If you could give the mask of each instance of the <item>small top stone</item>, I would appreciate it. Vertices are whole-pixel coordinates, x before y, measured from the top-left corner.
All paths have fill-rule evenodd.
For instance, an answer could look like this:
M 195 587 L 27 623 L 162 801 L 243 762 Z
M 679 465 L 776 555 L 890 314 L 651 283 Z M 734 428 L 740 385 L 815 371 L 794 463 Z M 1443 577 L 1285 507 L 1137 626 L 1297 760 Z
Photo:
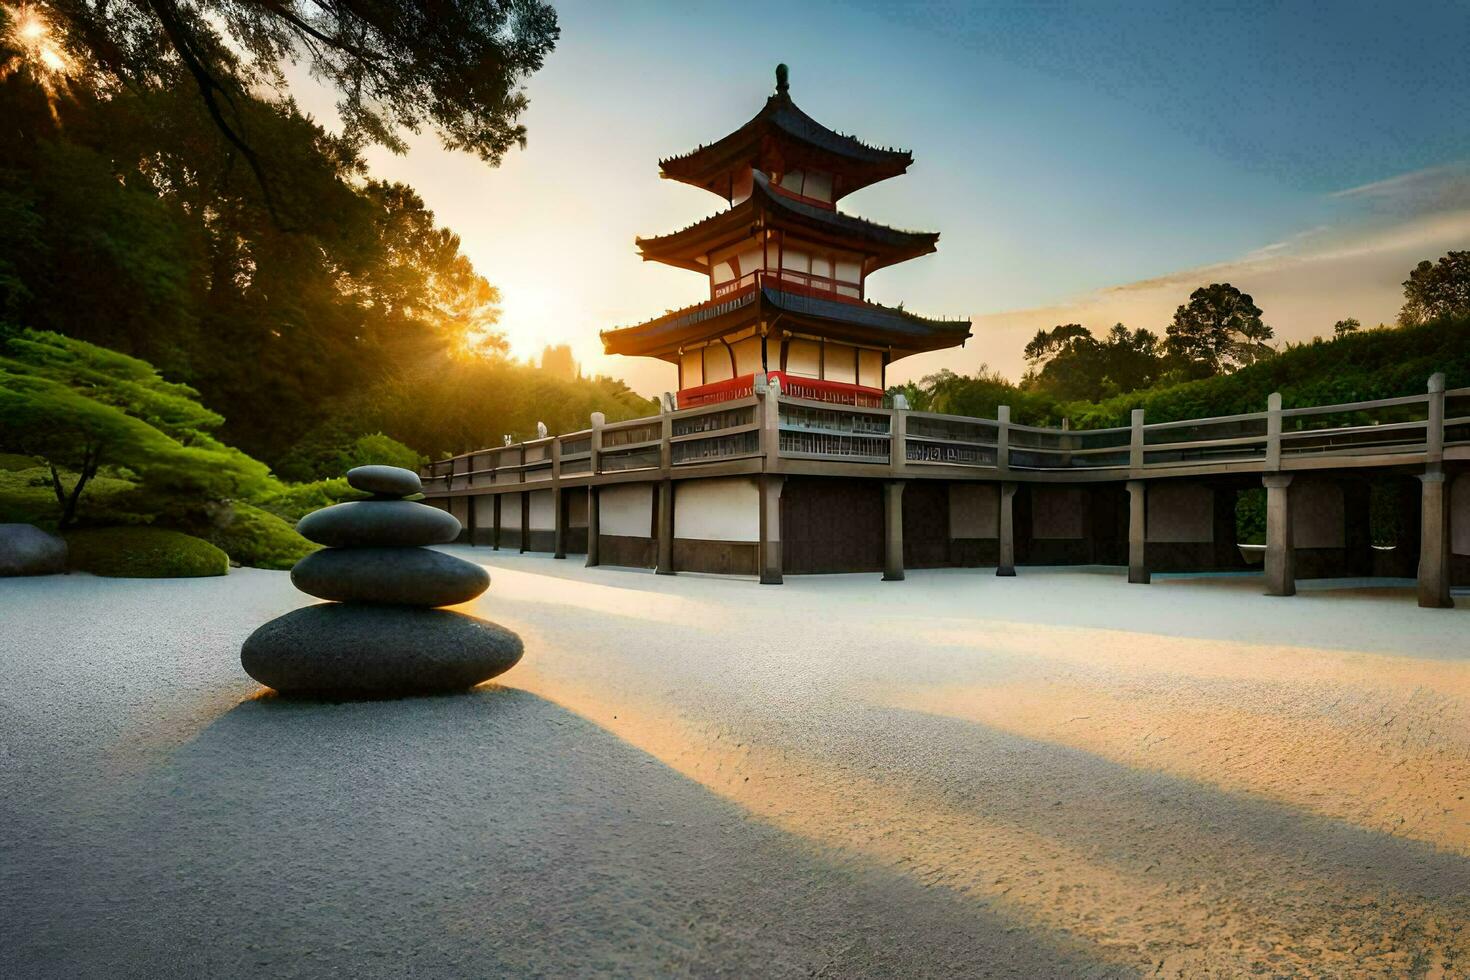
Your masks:
M 374 464 L 355 467 L 347 472 L 346 478 L 350 486 L 362 491 L 386 496 L 405 497 L 422 492 L 422 483 L 417 473 L 401 467 Z

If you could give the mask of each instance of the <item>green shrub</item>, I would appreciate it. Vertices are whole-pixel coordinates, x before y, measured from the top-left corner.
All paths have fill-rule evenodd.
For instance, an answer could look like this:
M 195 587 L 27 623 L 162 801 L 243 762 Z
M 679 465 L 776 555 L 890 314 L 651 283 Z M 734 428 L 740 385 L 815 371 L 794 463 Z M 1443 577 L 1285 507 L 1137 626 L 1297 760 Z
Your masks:
M 366 499 L 371 495 L 352 489 L 344 478 L 339 477 L 307 483 L 295 484 L 278 483 L 268 491 L 253 498 L 253 503 L 288 522 L 293 523 L 310 512 L 344 501 Z
M 290 524 L 277 515 L 245 502 L 238 501 L 213 509 L 208 526 L 188 529 L 226 552 L 232 561 L 245 566 L 269 569 L 289 569 L 298 561 L 319 547 L 299 535 Z
M 40 461 L 32 457 L 20 454 L 0 452 L 0 472 L 12 472 L 28 470 L 40 466 Z
M 108 577 L 143 578 L 194 577 L 227 574 L 230 562 L 226 553 L 208 542 L 180 532 L 150 527 L 133 526 L 80 530 L 66 533 L 70 567 Z
M 274 468 L 283 479 L 304 481 L 338 478 L 356 466 L 383 463 L 417 471 L 427 460 L 414 450 L 381 432 L 363 435 L 354 435 L 342 432 L 339 425 L 328 425 L 299 442 Z
M 54 494 L 49 470 L 32 459 L 28 469 L 7 469 L 0 464 L 0 523 L 30 523 L 47 530 L 56 530 L 61 511 Z M 108 525 L 145 523 L 151 518 L 138 512 L 140 502 L 133 481 L 110 475 L 98 475 L 91 480 L 88 487 L 88 516 L 91 521 Z M 62 478 L 65 484 L 74 481 L 74 474 L 63 471 Z

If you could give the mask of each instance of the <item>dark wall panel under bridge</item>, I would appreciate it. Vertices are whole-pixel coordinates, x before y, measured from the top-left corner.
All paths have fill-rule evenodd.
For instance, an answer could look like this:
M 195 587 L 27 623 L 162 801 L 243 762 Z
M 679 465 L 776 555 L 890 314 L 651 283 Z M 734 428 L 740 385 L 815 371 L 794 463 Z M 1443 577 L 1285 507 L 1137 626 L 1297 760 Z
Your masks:
M 882 571 L 884 525 L 881 481 L 791 476 L 785 481 L 781 496 L 782 571 L 789 574 Z

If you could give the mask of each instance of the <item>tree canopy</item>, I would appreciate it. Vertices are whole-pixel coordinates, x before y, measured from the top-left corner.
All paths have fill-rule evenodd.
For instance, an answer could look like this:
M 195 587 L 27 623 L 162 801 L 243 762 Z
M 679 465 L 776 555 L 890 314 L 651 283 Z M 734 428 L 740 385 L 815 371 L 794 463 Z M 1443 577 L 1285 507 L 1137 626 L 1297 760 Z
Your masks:
M 42 460 L 49 469 L 62 527 L 74 526 L 85 488 L 104 466 L 126 469 L 145 494 L 200 502 L 258 491 L 269 477 L 266 466 L 216 441 L 210 433 L 223 419 L 198 404 L 193 389 L 164 381 L 150 365 L 130 357 L 54 333 L 26 330 L 13 333 L 0 344 L 0 446 Z
M 1150 386 L 1162 373 L 1164 366 L 1157 335 L 1145 329 L 1130 330 L 1120 323 L 1114 325 L 1100 342 L 1087 328 L 1077 324 L 1060 325 L 1049 331 L 1039 331 L 1023 352 L 1031 368 L 1025 380 L 1026 386 L 1044 390 L 1062 400 L 1096 400 L 1120 393 Z
M 52 0 L 41 8 L 0 8 L 0 17 L 26 17 L 24 30 L 0 32 L 14 39 L 0 59 L 92 88 L 162 91 L 188 86 L 216 128 L 251 167 L 269 195 L 278 182 L 257 146 L 260 138 L 249 110 L 254 91 L 286 92 L 286 66 L 298 62 L 336 91 L 346 140 L 355 147 L 372 141 L 402 152 L 404 133 L 431 126 L 447 148 L 472 152 L 495 165 L 512 146 L 525 143 L 526 129 L 518 120 L 529 104 L 521 83 L 540 67 L 560 36 L 555 11 L 541 0 L 436 0 L 432 2 L 389 3 L 336 0 L 142 0 L 112 4 L 103 0 Z
M 1196 289 L 1189 297 L 1189 301 L 1178 308 L 1167 330 L 1167 344 L 1170 352 L 1181 357 L 1203 375 L 1213 375 L 1255 363 L 1272 354 L 1274 350 L 1265 343 L 1273 338 L 1273 331 L 1262 319 L 1262 310 L 1254 304 L 1252 297 L 1228 283 L 1216 283 Z
M 1461 317 L 1470 315 L 1470 251 L 1451 251 L 1436 262 L 1425 260 L 1418 263 L 1404 283 L 1405 303 L 1400 312 L 1400 322 L 1406 325 L 1417 324 L 1444 317 Z

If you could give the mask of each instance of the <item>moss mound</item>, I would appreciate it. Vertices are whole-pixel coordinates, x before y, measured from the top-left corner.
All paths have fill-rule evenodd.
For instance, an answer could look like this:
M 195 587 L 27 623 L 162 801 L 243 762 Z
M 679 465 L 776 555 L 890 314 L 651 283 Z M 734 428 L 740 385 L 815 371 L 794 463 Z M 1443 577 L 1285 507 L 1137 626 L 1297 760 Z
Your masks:
M 237 500 L 230 505 L 228 514 L 215 526 L 200 531 L 200 536 L 225 551 L 231 560 L 245 566 L 268 569 L 290 569 L 297 561 L 319 548 L 295 531 L 291 524 L 271 512 Z
M 137 578 L 196 577 L 228 574 L 229 561 L 226 553 L 208 542 L 180 532 L 150 527 L 116 527 L 73 531 L 66 534 L 72 568 L 103 576 Z

